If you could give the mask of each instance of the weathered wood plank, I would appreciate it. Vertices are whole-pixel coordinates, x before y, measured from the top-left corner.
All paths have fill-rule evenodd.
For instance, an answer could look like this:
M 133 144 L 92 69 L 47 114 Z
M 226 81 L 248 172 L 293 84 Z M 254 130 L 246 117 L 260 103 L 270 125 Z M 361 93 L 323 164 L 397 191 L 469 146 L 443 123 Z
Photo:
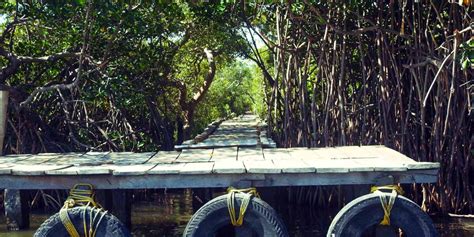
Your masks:
M 266 160 L 281 160 L 279 159 L 286 160 L 293 160 L 293 158 L 288 151 L 289 150 L 283 149 L 264 149 L 262 150 L 265 161 Z
M 238 148 L 236 147 L 228 147 L 224 148 L 218 148 L 214 149 L 211 161 L 228 160 L 232 160 L 236 161 L 237 160 Z
M 143 175 L 156 166 L 155 164 L 139 164 L 137 165 L 122 165 L 114 167 L 112 172 L 114 176 L 115 175 Z
M 307 163 L 300 159 L 274 159 L 273 162 L 277 168 L 281 169 L 283 173 L 306 173 L 315 172 L 316 168 L 309 165 Z
M 47 171 L 63 169 L 72 166 L 70 165 L 54 165 L 44 164 L 46 165 L 40 164 L 35 164 L 33 165 L 15 165 L 15 166 L 11 168 L 11 173 L 14 175 L 43 175 Z
M 394 182 L 405 183 L 432 183 L 437 181 L 438 169 L 430 170 L 410 170 L 403 172 L 353 172 L 341 174 L 337 173 L 288 173 L 266 174 L 253 174 L 249 173 L 241 174 L 217 174 L 213 173 L 205 175 L 199 174 L 176 174 L 125 176 L 104 175 L 62 176 L 24 176 L 4 175 L 0 176 L 0 188 L 33 189 L 68 189 L 78 182 L 89 183 L 93 184 L 98 189 L 132 189 L 155 188 L 191 188 L 241 186 L 267 187 L 278 186 L 301 186 L 324 185 L 365 184 L 374 184 L 378 182 L 381 177 L 393 176 Z
M 212 171 L 214 164 L 214 162 L 200 162 L 198 163 L 186 163 L 180 171 L 179 173 L 182 174 L 210 174 Z
M 355 168 L 356 164 L 355 162 L 350 162 L 350 160 L 344 161 L 346 160 L 337 160 L 327 159 L 321 158 L 317 159 L 311 158 L 313 159 L 303 159 L 307 164 L 315 168 L 317 173 L 348 173 L 350 167 Z
M 218 160 L 214 162 L 213 171 L 215 173 L 244 173 L 247 171 L 246 170 L 242 161 L 230 160 Z
M 248 159 L 250 160 L 244 160 L 244 165 L 248 173 L 259 173 L 263 174 L 274 173 L 281 173 L 281 168 L 277 167 L 271 160 L 254 160 Z
M 213 149 L 186 149 L 181 151 L 181 153 L 178 158 L 175 162 L 185 163 L 190 162 L 209 162 L 212 156 Z
M 4 156 L 0 156 L 0 164 L 14 164 L 24 160 L 30 159 L 31 158 L 35 156 L 28 154 L 20 154 L 18 155 L 12 155 Z
M 50 175 L 100 175 L 111 174 L 112 170 L 111 169 L 111 165 L 102 165 L 98 166 L 74 166 L 62 169 L 50 170 L 45 171 L 45 174 Z
M 76 164 L 76 160 L 80 159 L 80 158 L 84 153 L 85 152 L 80 153 L 72 152 L 70 153 L 63 153 L 57 154 L 54 158 L 47 161 L 48 164 L 63 165 L 71 165 Z
M 382 146 L 376 145 L 378 146 L 364 146 L 364 150 L 368 151 L 367 152 L 372 154 L 377 157 L 382 158 L 389 158 L 401 160 L 408 163 L 413 163 L 417 162 L 399 152 L 389 148 Z
M 10 165 L 7 164 L 5 165 L 0 166 L 0 175 L 7 175 L 11 174 L 11 168 L 13 165 L 14 164 Z
M 292 158 L 305 160 L 310 159 L 316 159 L 325 158 L 318 154 L 322 152 L 316 153 L 315 150 L 317 149 L 310 149 L 312 150 L 305 148 L 288 148 L 287 151 L 289 153 Z
M 407 169 L 412 170 L 416 170 L 433 169 L 439 169 L 440 167 L 440 163 L 424 162 L 417 162 L 415 163 L 407 163 L 406 165 Z
M 186 163 L 175 163 L 171 164 L 159 164 L 152 169 L 147 172 L 147 174 L 177 174 L 182 170 Z
M 172 151 L 160 151 L 157 153 L 146 162 L 147 163 L 154 164 L 171 163 L 176 161 L 176 160 L 180 154 L 180 152 Z
M 233 141 L 235 140 L 217 142 L 207 141 L 207 140 L 203 142 L 195 144 L 177 145 L 174 147 L 177 149 L 208 149 L 213 148 L 236 147 L 255 147 L 259 144 L 257 139 L 245 139 L 247 140 Z
M 156 154 L 156 152 L 146 152 L 140 153 L 124 152 L 126 153 L 118 152 L 111 152 L 104 156 L 104 159 L 110 161 L 114 164 L 142 164 L 147 162 L 150 158 Z
M 335 147 L 335 149 L 339 150 L 339 151 L 347 156 L 347 157 L 352 158 L 375 158 L 378 156 L 374 154 L 373 154 L 363 147 L 357 146 L 344 146 L 340 147 Z
M 261 148 L 240 148 L 239 147 L 238 152 L 237 160 L 242 161 L 259 161 L 264 160 L 264 158 L 263 153 Z
M 397 159 L 389 158 L 379 158 L 373 157 L 375 158 L 361 158 L 353 159 L 351 160 L 355 162 L 362 166 L 370 168 L 373 168 L 374 171 L 406 171 L 407 169 L 406 164 Z M 351 168 L 350 170 L 353 171 L 358 171 Z

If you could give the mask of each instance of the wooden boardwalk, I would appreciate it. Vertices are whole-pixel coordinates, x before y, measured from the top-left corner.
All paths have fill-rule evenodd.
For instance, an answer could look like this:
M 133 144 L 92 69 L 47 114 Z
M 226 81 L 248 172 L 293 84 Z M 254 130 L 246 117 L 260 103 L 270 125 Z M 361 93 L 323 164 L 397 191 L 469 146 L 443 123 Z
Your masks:
M 351 146 L 332 148 L 293 148 L 289 149 L 277 148 L 262 148 L 262 134 L 254 117 L 244 115 L 240 121 L 234 120 L 226 121 L 207 139 L 199 143 L 188 145 L 189 149 L 178 151 L 167 151 L 136 153 L 130 152 L 95 152 L 55 154 L 51 153 L 18 155 L 11 155 L 0 157 L 0 188 L 17 189 L 68 189 L 78 182 L 91 183 L 99 189 L 183 188 L 211 187 L 288 186 L 354 184 L 375 184 L 380 180 L 388 177 L 395 183 L 425 183 L 436 182 L 439 163 L 417 162 L 391 149 L 381 146 Z
M 271 138 L 267 137 L 266 131 L 265 129 L 267 124 L 259 120 L 257 116 L 248 114 L 221 122 L 211 123 L 202 135 L 198 135 L 197 139 L 186 141 L 181 145 L 174 146 L 177 149 L 198 149 L 209 148 L 232 147 L 250 147 L 275 148 L 276 144 Z M 205 140 L 201 141 L 198 137 L 205 137 L 208 136 Z M 212 131 L 209 136 L 206 131 Z M 214 128 L 215 125 L 218 128 Z

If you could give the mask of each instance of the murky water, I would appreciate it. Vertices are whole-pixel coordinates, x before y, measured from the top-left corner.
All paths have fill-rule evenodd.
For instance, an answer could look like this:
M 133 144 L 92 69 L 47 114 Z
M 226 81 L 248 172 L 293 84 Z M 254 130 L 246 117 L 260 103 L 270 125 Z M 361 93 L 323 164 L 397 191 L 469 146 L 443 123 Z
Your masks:
M 132 231 L 134 236 L 141 237 L 158 236 L 167 237 L 174 237 L 181 236 L 187 222 L 192 214 L 192 201 L 188 191 L 173 191 L 166 194 L 156 194 L 148 201 L 144 202 L 134 203 L 132 213 Z M 328 213 L 333 213 L 336 211 L 319 210 L 315 210 L 306 206 L 290 205 L 276 205 L 277 212 L 282 216 L 290 232 L 290 236 L 301 237 L 320 237 L 324 236 L 329 223 Z M 474 218 L 433 218 L 441 237 L 474 237 Z M 26 231 L 7 232 L 4 224 L 5 220 L 3 216 L 0 216 L 0 237 L 22 237 L 33 236 L 35 229 L 50 215 L 40 214 L 31 214 L 31 229 Z

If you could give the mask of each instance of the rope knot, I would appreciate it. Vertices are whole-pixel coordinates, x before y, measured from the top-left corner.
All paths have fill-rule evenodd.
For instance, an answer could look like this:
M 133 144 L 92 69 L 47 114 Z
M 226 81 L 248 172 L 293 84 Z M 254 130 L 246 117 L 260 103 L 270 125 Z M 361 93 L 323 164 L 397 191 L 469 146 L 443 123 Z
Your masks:
M 402 195 L 404 192 L 401 186 L 395 185 L 388 185 L 384 186 L 374 186 L 370 189 L 372 193 L 378 194 L 384 213 L 384 217 L 380 223 L 380 225 L 389 226 L 390 224 L 390 214 L 396 199 L 398 195 Z M 382 191 L 382 190 L 386 191 L 391 190 L 391 193 L 383 192 Z M 388 201 L 387 199 L 388 196 Z
M 259 195 L 255 188 L 239 189 L 234 189 L 233 187 L 229 187 L 227 190 L 228 194 L 227 199 L 227 204 L 231 222 L 232 225 L 238 227 L 238 226 L 242 226 L 244 218 L 246 211 L 251 199 L 253 196 L 258 197 L 259 197 Z M 240 206 L 239 214 L 238 218 L 236 215 L 235 206 L 235 197 L 236 193 L 239 193 L 244 195 L 244 197 Z

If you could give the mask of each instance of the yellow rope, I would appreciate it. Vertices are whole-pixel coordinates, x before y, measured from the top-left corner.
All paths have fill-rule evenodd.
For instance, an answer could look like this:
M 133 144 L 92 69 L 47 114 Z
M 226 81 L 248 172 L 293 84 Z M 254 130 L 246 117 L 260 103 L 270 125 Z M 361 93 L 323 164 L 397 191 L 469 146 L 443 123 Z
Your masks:
M 260 197 L 255 188 L 239 189 L 235 189 L 231 187 L 228 188 L 227 203 L 228 209 L 231 221 L 232 226 L 241 226 L 243 223 L 245 213 L 250 202 L 252 196 Z M 244 197 L 240 206 L 239 214 L 238 218 L 236 215 L 235 206 L 235 197 L 236 193 L 240 193 L 244 195 Z
M 71 237 L 80 237 L 74 225 L 70 219 L 68 213 L 68 209 L 77 206 L 84 206 L 84 212 L 82 213 L 83 225 L 84 237 L 95 237 L 97 228 L 98 228 L 103 218 L 107 213 L 107 211 L 104 211 L 100 205 L 95 200 L 95 195 L 93 190 L 93 186 L 89 184 L 76 184 L 70 191 L 69 197 L 65 201 L 63 206 L 60 211 L 60 218 L 62 223 L 67 231 Z M 89 229 L 87 228 L 86 217 L 86 212 L 88 206 L 92 206 L 91 210 L 89 214 Z M 101 216 L 96 224 L 95 221 L 100 212 Z
M 404 193 L 402 188 L 400 186 L 396 185 L 388 185 L 384 186 L 374 186 L 371 188 L 371 192 L 374 193 L 378 194 L 384 213 L 384 217 L 380 223 L 380 225 L 389 226 L 390 224 L 390 214 L 396 199 L 398 195 L 402 195 Z M 382 192 L 381 190 L 391 190 L 391 193 Z M 387 197 L 389 197 L 388 199 L 387 201 Z
M 80 237 L 80 236 L 72 223 L 67 212 L 67 210 L 66 208 L 62 208 L 59 213 L 60 219 L 64 226 L 67 231 L 71 237 Z

